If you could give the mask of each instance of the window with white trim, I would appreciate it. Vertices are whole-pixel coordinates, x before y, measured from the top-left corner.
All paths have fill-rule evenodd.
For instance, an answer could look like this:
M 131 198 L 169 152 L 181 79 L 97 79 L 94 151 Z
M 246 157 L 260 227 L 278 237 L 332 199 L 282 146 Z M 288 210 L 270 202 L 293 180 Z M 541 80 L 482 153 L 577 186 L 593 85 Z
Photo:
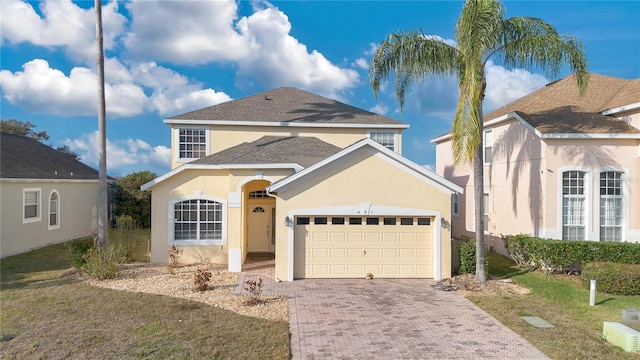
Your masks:
M 370 138 L 374 141 L 387 148 L 393 151 L 396 151 L 396 136 L 395 132 L 383 131 L 385 132 L 370 132 Z
M 585 204 L 586 200 L 585 191 L 585 183 L 586 173 L 582 171 L 565 171 L 562 175 L 562 240 L 585 240 Z
M 178 159 L 198 159 L 206 156 L 207 148 L 207 130 L 200 128 L 178 128 Z
M 41 190 L 38 188 L 28 188 L 23 190 L 23 222 L 31 222 L 40 221 L 40 194 Z
M 600 172 L 600 241 L 622 241 L 623 208 L 622 173 L 613 171 Z
M 49 199 L 49 229 L 54 229 L 60 227 L 59 222 L 59 194 L 55 190 L 51 192 Z
M 491 164 L 493 160 L 493 137 L 492 130 L 485 130 L 484 133 L 483 145 L 484 149 L 484 163 L 487 164 Z
M 223 204 L 215 201 L 202 199 L 193 199 L 174 203 L 174 216 L 173 220 L 174 236 L 174 240 L 177 244 L 182 241 L 199 242 L 210 244 L 223 241 Z

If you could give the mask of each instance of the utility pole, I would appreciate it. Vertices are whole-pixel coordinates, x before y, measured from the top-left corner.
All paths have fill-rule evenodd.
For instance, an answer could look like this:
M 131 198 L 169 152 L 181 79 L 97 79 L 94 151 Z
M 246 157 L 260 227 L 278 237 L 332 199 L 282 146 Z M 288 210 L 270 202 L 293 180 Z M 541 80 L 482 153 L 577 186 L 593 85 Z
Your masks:
M 103 39 L 102 17 L 101 0 L 94 0 L 95 4 L 96 44 L 97 66 L 98 96 L 98 122 L 99 144 L 99 194 L 98 217 L 98 232 L 97 243 L 104 249 L 106 249 L 107 243 L 107 229 L 108 223 L 107 205 L 108 197 L 106 163 L 106 107 L 104 87 L 104 62 Z

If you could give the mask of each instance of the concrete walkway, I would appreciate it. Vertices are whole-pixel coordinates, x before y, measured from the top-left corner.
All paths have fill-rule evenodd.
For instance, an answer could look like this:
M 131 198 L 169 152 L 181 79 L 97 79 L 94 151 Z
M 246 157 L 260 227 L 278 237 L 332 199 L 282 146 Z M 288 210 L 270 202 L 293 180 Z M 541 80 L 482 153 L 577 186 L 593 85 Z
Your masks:
M 549 359 L 521 337 L 460 295 L 433 289 L 435 281 L 419 279 L 342 279 L 300 280 L 276 283 L 273 279 L 273 261 L 246 264 L 239 280 L 239 290 L 243 281 L 263 277 L 263 293 L 288 295 L 290 307 L 291 359 Z

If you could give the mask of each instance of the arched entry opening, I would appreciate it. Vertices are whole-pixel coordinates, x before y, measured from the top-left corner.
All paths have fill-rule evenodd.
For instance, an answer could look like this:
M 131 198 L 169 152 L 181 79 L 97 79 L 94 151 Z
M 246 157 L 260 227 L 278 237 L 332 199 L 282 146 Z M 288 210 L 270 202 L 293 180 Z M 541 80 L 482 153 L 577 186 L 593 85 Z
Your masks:
M 276 199 L 268 194 L 266 189 L 271 183 L 266 180 L 253 180 L 243 186 L 243 200 L 244 235 L 243 248 L 246 249 L 246 257 L 251 258 L 261 258 L 274 256 L 275 250 L 275 213 Z

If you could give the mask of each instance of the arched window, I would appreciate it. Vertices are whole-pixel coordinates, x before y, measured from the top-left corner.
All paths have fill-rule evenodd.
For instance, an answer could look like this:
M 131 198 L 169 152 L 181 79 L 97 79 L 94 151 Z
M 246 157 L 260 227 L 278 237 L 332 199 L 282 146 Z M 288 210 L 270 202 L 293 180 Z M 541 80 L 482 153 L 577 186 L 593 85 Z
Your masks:
M 58 228 L 60 227 L 59 222 L 59 208 L 60 210 L 59 201 L 59 193 L 55 190 L 51 192 L 49 199 L 49 229 Z
M 258 206 L 256 207 L 251 211 L 254 213 L 264 213 L 265 211 L 263 207 Z
M 205 242 L 210 245 L 211 241 L 223 240 L 223 204 L 215 201 L 202 199 L 193 199 L 174 203 L 174 216 L 173 220 L 174 232 L 174 241 L 179 242 L 185 241 L 194 242 Z

